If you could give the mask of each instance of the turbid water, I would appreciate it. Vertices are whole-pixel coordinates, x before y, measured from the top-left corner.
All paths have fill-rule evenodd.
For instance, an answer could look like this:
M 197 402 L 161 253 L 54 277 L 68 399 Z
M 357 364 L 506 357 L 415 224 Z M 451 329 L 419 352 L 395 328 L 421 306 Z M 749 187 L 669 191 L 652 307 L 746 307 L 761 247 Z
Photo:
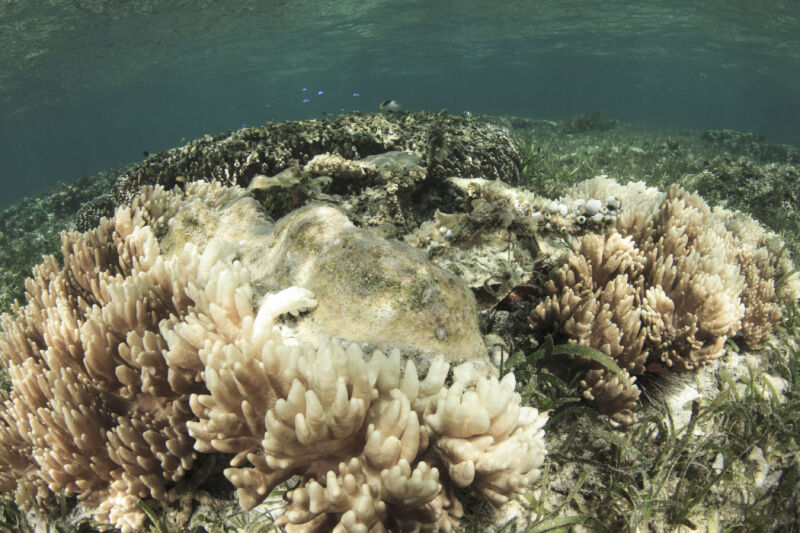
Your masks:
M 558 120 L 597 109 L 610 117 L 643 125 L 704 129 L 730 128 L 764 133 L 774 142 L 800 145 L 800 8 L 795 2 L 659 1 L 636 2 L 546 1 L 309 1 L 41 0 L 30 2 L 0 0 L 0 177 L 4 185 L 0 209 L 59 183 L 110 167 L 130 163 L 194 137 L 263 122 L 329 116 L 350 110 L 373 111 L 387 98 L 397 99 L 406 109 L 512 115 Z

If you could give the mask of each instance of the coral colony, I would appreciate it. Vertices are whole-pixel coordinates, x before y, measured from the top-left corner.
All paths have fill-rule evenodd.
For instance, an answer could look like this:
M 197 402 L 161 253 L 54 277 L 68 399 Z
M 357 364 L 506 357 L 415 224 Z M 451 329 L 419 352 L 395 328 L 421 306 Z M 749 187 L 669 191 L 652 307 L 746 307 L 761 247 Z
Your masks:
M 12 491 L 22 507 L 45 501 L 54 492 L 65 492 L 96 508 L 96 518 L 129 532 L 141 528 L 145 520 L 137 498 L 164 498 L 168 484 L 182 478 L 200 453 L 219 452 L 235 454 L 225 475 L 236 488 L 240 503 L 247 510 L 262 500 L 279 484 L 298 473 L 303 481 L 287 494 L 288 506 L 281 520 L 302 530 L 318 529 L 323 524 L 373 528 L 391 518 L 407 527 L 451 528 L 463 513 L 452 486 L 473 486 L 498 506 L 536 480 L 545 455 L 542 426 L 548 417 L 520 404 L 513 375 L 476 377 L 468 361 L 456 369 L 452 383 L 445 386 L 449 365 L 437 357 L 422 377 L 411 360 L 402 361 L 398 350 L 387 355 L 375 350 L 368 359 L 355 343 L 345 350 L 331 340 L 318 345 L 286 343 L 275 321 L 283 314 L 313 313 L 317 303 L 309 290 L 293 288 L 259 298 L 232 244 L 213 240 L 202 251 L 189 244 L 171 258 L 160 254 L 156 235 L 163 232 L 176 211 L 196 204 L 233 205 L 244 190 L 197 182 L 184 193 L 149 188 L 94 231 L 63 235 L 64 268 L 50 258 L 36 270 L 28 284 L 29 304 L 15 308 L 17 319 L 3 318 L 2 359 L 15 385 L 2 409 L 1 488 Z

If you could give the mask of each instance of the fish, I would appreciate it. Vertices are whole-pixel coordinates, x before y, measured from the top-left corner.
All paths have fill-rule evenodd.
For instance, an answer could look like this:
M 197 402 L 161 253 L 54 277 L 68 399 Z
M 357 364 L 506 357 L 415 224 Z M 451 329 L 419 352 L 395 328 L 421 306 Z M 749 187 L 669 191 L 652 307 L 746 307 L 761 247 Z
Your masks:
M 398 112 L 402 111 L 401 105 L 396 101 L 392 99 L 389 99 L 382 102 L 379 107 L 382 111 L 393 113 L 391 112 Z

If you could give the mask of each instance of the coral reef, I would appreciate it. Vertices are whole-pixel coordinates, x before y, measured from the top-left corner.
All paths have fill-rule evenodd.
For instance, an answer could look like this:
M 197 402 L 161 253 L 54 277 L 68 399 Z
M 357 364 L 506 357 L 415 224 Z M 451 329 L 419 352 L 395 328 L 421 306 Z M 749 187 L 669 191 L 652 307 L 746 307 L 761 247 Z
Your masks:
M 463 279 L 476 294 L 479 306 L 483 310 L 490 309 L 506 297 L 513 287 L 532 277 L 539 261 L 548 253 L 550 247 L 543 235 L 550 233 L 569 234 L 592 230 L 598 231 L 614 223 L 618 214 L 619 202 L 609 195 L 602 201 L 589 195 L 563 202 L 551 200 L 520 188 L 514 188 L 500 181 L 475 178 L 448 178 L 446 182 L 448 197 L 446 204 L 452 210 L 450 214 L 437 210 L 432 219 L 422 223 L 419 228 L 403 238 L 413 246 L 424 249 L 432 261 Z
M 516 528 L 568 520 L 592 517 L 611 530 L 642 528 L 669 530 L 685 520 L 767 529 L 793 523 L 797 508 L 796 411 L 798 396 L 797 315 L 787 306 L 800 292 L 789 256 L 793 248 L 733 207 L 746 210 L 789 240 L 796 232 L 796 151 L 750 134 L 644 130 L 621 123 L 611 129 L 564 133 L 574 122 L 449 117 L 424 114 L 352 115 L 333 120 L 268 125 L 197 140 L 121 171 L 131 191 L 112 197 L 108 180 L 84 181 L 0 213 L 0 247 L 9 251 L 0 274 L 0 298 L 21 298 L 25 273 L 43 252 L 52 252 L 74 204 L 91 196 L 73 227 L 92 229 L 121 202 L 137 197 L 131 176 L 179 184 L 184 194 L 150 191 L 150 203 L 126 205 L 138 237 L 108 247 L 105 234 L 74 235 L 62 268 L 48 258 L 30 287 L 33 301 L 4 319 L 0 356 L 14 383 L 0 370 L 0 486 L 24 505 L 38 500 L 53 508 L 51 487 L 95 507 L 97 517 L 131 529 L 141 522 L 140 497 L 175 530 L 244 527 L 242 518 L 271 523 L 279 491 L 265 494 L 282 478 L 290 495 L 280 522 L 289 530 L 365 527 L 448 529 L 464 509 L 470 529 L 489 530 L 514 518 Z M 495 366 L 515 371 L 522 403 L 562 412 L 548 427 L 548 484 L 528 494 L 538 515 L 518 514 L 520 499 L 492 514 L 456 486 L 467 483 L 497 505 L 535 477 L 542 458 L 541 415 L 518 407 L 510 376 L 497 381 Z M 552 332 L 556 340 L 597 347 L 623 368 L 619 374 L 579 354 L 579 347 L 536 348 Z M 588 400 L 619 422 L 641 422 L 625 428 L 585 414 L 569 381 L 576 372 Z M 138 240 L 152 230 L 163 274 L 141 271 L 149 249 Z M 249 191 L 196 183 L 217 172 L 236 177 Z M 532 336 L 529 319 L 543 299 L 552 303 Z M 683 190 L 664 193 L 674 182 L 700 192 L 713 209 Z M 71 518 L 92 515 L 68 497 Z M 495 365 L 488 365 L 478 335 L 483 334 Z M 521 140 L 520 148 L 504 146 L 510 130 Z M 640 385 L 654 401 L 637 406 Z M 525 187 L 505 163 L 520 164 Z M 775 329 L 789 330 L 788 353 Z M 14 506 L 5 497 L 4 520 L 13 518 Z M 367 323 L 383 335 L 362 336 Z M 64 520 L 49 516 L 50 527 L 62 528 Z M 236 488 L 247 513 L 229 495 Z M 519 409 L 516 426 L 502 423 Z M 142 318 L 141 333 L 125 329 Z M 57 428 L 42 437 L 45 422 Z M 429 257 L 399 244 L 400 238 Z M 674 374 L 691 369 L 689 380 Z
M 153 155 L 143 162 L 130 168 L 118 178 L 113 194 L 117 202 L 121 203 L 135 195 L 141 186 L 156 184 L 172 187 L 181 180 L 215 179 L 221 182 L 246 187 L 254 175 L 272 176 L 292 166 L 304 167 L 315 157 L 328 153 L 351 160 L 394 150 L 411 152 L 421 158 L 431 177 L 438 179 L 447 176 L 503 178 L 507 180 L 519 175 L 519 158 L 516 146 L 508 136 L 497 127 L 461 117 L 441 113 L 363 114 L 354 112 L 329 120 L 312 120 L 300 122 L 286 122 L 246 128 L 218 136 L 207 136 L 166 152 Z
M 643 374 L 649 367 L 681 371 L 693 370 L 722 355 L 725 340 L 740 333 L 750 347 L 764 342 L 781 317 L 781 299 L 796 300 L 799 293 L 795 278 L 776 287 L 777 280 L 794 271 L 790 259 L 778 253 L 783 244 L 777 236 L 769 233 L 748 217 L 718 208 L 711 210 L 701 198 L 674 185 L 660 202 L 661 194 L 635 183 L 627 194 L 604 177 L 580 185 L 581 192 L 591 191 L 596 197 L 613 193 L 622 199 L 623 211 L 612 231 L 603 235 L 589 234 L 577 237 L 560 267 L 553 270 L 544 288 L 548 296 L 534 309 L 531 319 L 537 331 L 555 330 L 573 342 L 594 348 L 613 358 L 624 371 L 621 376 L 597 363 L 585 361 L 590 367 L 582 383 L 585 398 L 618 422 L 630 425 L 635 419 L 633 408 L 639 395 L 634 376 Z M 631 201 L 637 192 L 641 200 Z
M 279 324 L 282 314 L 298 315 L 319 305 L 310 291 L 296 287 L 264 294 L 258 278 L 256 241 L 240 233 L 236 246 L 214 237 L 239 233 L 246 224 L 257 237 L 268 236 L 269 223 L 248 224 L 259 212 L 243 189 L 196 181 L 181 192 L 149 187 L 91 232 L 62 234 L 63 267 L 50 256 L 27 283 L 27 305 L 15 304 L 14 315 L 3 315 L 0 339 L 0 362 L 13 382 L 0 407 L 0 489 L 13 492 L 21 507 L 46 502 L 52 493 L 72 494 L 96 510 L 96 518 L 128 532 L 143 527 L 144 514 L 137 505 L 138 498 L 171 499 L 170 487 L 188 473 L 198 453 L 235 453 L 225 474 L 235 487 L 245 509 L 264 499 L 277 484 L 299 474 L 301 483 L 287 493 L 288 506 L 281 518 L 290 530 L 306 531 L 332 527 L 367 530 L 397 523 L 402 527 L 449 530 L 463 513 L 451 486 L 473 486 L 498 506 L 537 479 L 545 454 L 542 428 L 547 416 L 521 404 L 511 373 L 498 380 L 468 361 L 456 367 L 447 386 L 449 363 L 434 357 L 421 381 L 415 364 L 395 350 L 386 356 L 376 349 L 367 361 L 361 347 L 352 343 L 345 349 L 332 339 L 311 343 L 287 330 L 295 318 Z M 206 215 L 207 228 L 193 228 L 191 218 Z M 226 216 L 241 225 L 228 228 Z
M 29 275 L 31 268 L 41 260 L 42 255 L 57 253 L 60 245 L 59 233 L 70 228 L 76 211 L 85 205 L 88 212 L 95 212 L 103 200 L 93 200 L 109 190 L 114 179 L 114 170 L 110 170 L 77 179 L 72 183 L 59 185 L 36 198 L 27 199 L 0 212 L 0 248 L 4 251 L 0 264 L 0 311 L 10 311 L 13 300 L 22 298 L 24 291 L 24 279 Z

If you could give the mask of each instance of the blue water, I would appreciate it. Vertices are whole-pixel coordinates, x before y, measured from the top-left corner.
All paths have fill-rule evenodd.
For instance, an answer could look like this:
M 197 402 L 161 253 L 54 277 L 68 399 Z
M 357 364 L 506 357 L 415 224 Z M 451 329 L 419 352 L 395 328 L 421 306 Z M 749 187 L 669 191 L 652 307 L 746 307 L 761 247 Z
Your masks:
M 730 128 L 764 133 L 774 142 L 800 145 L 800 4 L 796 1 L 507 1 L 299 1 L 53 0 L 26 1 L 0 0 L 0 178 L 3 184 L 0 209 L 56 184 L 110 167 L 140 160 L 145 152 L 161 151 L 201 135 L 270 121 L 329 117 L 346 110 L 376 111 L 382 99 L 396 98 L 406 109 L 515 115 L 558 120 L 598 109 L 611 118 L 643 125 L 704 129 Z

